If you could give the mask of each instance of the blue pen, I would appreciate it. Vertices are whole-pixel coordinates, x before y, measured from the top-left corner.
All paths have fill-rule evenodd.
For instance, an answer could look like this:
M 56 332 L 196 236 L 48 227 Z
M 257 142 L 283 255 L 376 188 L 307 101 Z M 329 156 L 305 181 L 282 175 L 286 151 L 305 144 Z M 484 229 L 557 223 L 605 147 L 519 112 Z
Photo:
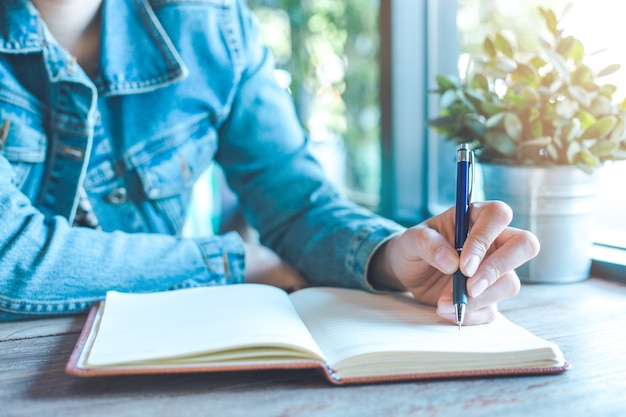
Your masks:
M 456 200 L 455 225 L 455 247 L 460 257 L 461 252 L 469 231 L 469 214 L 474 176 L 474 160 L 473 153 L 467 144 L 461 144 L 457 150 Z M 459 270 L 453 274 L 453 302 L 455 307 L 456 323 L 460 329 L 463 322 L 467 305 L 467 277 Z

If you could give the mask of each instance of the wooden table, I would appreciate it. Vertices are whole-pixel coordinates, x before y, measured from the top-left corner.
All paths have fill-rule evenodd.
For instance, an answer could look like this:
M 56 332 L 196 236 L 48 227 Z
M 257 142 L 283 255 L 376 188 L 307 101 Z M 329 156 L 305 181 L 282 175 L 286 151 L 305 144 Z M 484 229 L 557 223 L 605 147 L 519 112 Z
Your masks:
M 85 316 L 4 323 L 0 323 L 0 416 L 235 416 L 250 417 L 273 416 L 447 416 L 525 416 L 626 416 L 626 285 L 598 279 L 591 279 L 581 283 L 562 285 L 524 285 L 519 296 L 505 302 L 499 307 L 507 317 L 538 335 L 558 343 L 573 368 L 561 375 L 444 380 L 339 387 L 330 386 L 315 372 L 287 371 L 91 378 L 78 378 L 65 375 L 64 367 L 84 321 Z

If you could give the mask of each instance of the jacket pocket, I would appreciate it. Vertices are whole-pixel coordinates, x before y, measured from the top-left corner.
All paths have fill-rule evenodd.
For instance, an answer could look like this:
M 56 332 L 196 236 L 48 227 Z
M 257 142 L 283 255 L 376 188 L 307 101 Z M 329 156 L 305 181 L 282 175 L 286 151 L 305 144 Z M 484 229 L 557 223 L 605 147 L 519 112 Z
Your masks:
M 46 139 L 41 118 L 36 114 L 28 111 L 18 106 L 7 104 L 0 92 L 0 154 L 9 161 L 13 169 L 13 181 L 17 187 L 23 187 L 34 165 L 44 161 L 46 153 Z
M 157 213 L 170 224 L 173 233 L 179 233 L 182 227 L 193 186 L 203 172 L 207 170 L 211 164 L 217 148 L 217 132 L 207 116 L 199 120 L 179 124 L 166 135 L 150 142 L 139 152 L 131 156 L 128 162 L 132 165 L 143 188 L 145 195 L 152 203 Z

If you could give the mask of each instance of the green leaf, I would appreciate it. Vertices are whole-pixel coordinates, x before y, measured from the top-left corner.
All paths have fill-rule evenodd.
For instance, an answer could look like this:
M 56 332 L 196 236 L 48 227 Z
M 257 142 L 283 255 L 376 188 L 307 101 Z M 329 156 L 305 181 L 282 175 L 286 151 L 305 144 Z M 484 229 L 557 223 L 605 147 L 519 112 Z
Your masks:
M 518 140 L 520 138 L 523 128 L 522 122 L 516 114 L 511 112 L 504 113 L 503 126 L 508 136 L 514 140 Z
M 560 90 L 564 85 L 564 80 L 559 78 L 550 84 L 548 90 L 550 94 L 554 94 Z
M 557 52 L 562 55 L 564 56 L 568 56 L 569 52 L 572 47 L 574 43 L 575 38 L 572 36 L 568 36 L 564 38 L 560 40 L 560 41 L 556 47 Z
M 601 91 L 601 87 L 596 84 L 595 82 L 591 81 L 583 81 L 579 83 L 580 87 L 589 92 L 596 93 L 602 93 Z
M 451 107 L 457 100 L 457 95 L 456 90 L 452 89 L 448 89 L 440 96 L 439 105 L 440 107 L 445 108 Z
M 542 58 L 538 56 L 533 56 L 528 62 L 532 65 L 537 69 L 544 67 L 546 64 L 547 66 L 547 61 Z
M 529 84 L 534 85 L 538 84 L 539 76 L 534 68 L 526 64 L 522 63 L 518 63 L 516 69 L 512 73 L 512 79 L 521 83 Z
M 580 84 L 586 81 L 593 81 L 593 72 L 588 66 L 584 65 L 579 65 L 573 73 L 571 79 L 572 77 L 572 83 L 576 84 Z
M 511 156 L 515 155 L 517 148 L 515 144 L 511 138 L 503 132 L 499 130 L 492 131 L 488 131 L 485 135 L 486 147 L 491 150 L 495 150 L 497 152 L 502 155 L 511 157 Z
M 503 122 L 507 113 L 499 113 L 490 117 L 486 120 L 485 125 L 488 129 L 493 129 L 491 128 L 499 127 Z
M 525 108 L 528 104 L 524 100 L 523 95 L 515 93 L 518 90 L 514 90 L 508 89 L 504 97 L 503 101 L 509 106 L 520 110 Z
M 482 74 L 478 73 L 474 75 L 474 76 L 471 83 L 471 86 L 475 88 L 484 90 L 485 91 L 489 91 L 489 82 L 485 76 Z
M 456 77 L 444 75 L 436 75 L 435 78 L 440 90 L 444 91 L 452 89 L 456 89 L 461 87 L 461 83 Z
M 496 33 L 494 43 L 495 49 L 500 52 L 507 57 L 513 58 L 513 49 L 511 43 L 500 33 Z
M 483 113 L 488 116 L 491 116 L 507 111 L 508 109 L 505 105 L 500 102 L 483 102 L 480 107 Z
M 589 166 L 594 167 L 596 167 L 600 165 L 600 160 L 594 155 L 586 148 L 582 148 L 579 154 L 583 162 Z
M 510 58 L 503 56 L 497 56 L 493 62 L 496 69 L 501 71 L 505 73 L 512 73 L 517 70 L 518 65 L 516 61 Z
M 610 98 L 612 97 L 615 92 L 616 92 L 618 87 L 612 84 L 606 84 L 600 87 L 600 94 L 604 95 Z
M 591 105 L 592 95 L 584 89 L 580 87 L 574 85 L 570 85 L 567 90 L 571 98 L 572 98 L 579 103 L 584 107 L 588 107 Z
M 585 55 L 584 46 L 580 40 L 576 39 L 574 39 L 573 43 L 568 52 L 568 56 L 577 64 L 581 63 Z
M 580 152 L 582 148 L 581 143 L 577 141 L 573 141 L 571 142 L 570 142 L 566 151 L 566 155 L 568 163 L 574 165 L 577 161 L 577 159 L 576 159 Z
M 594 155 L 602 157 L 603 156 L 607 156 L 611 155 L 614 151 L 618 149 L 619 145 L 617 142 L 604 140 L 602 141 L 598 141 L 588 149 Z
M 537 89 L 525 86 L 520 90 L 520 95 L 526 106 L 531 107 L 537 105 L 540 100 L 539 92 L 538 94 Z
M 626 123 L 623 119 L 619 118 L 609 137 L 610 140 L 617 142 L 621 142 L 625 140 L 626 138 Z
M 585 110 L 580 110 L 577 114 L 576 116 L 579 121 L 580 119 L 581 126 L 583 129 L 587 129 L 592 125 L 596 123 L 597 119 L 592 114 Z
M 568 143 L 573 141 L 578 140 L 584 131 L 582 127 L 581 122 L 578 118 L 572 118 L 563 131 L 563 138 Z
M 490 57 L 490 58 L 494 58 L 497 56 L 497 52 L 495 47 L 494 44 L 489 36 L 486 36 L 483 42 L 483 50 L 485 51 L 486 55 Z
M 599 117 L 605 116 L 611 114 L 613 109 L 613 105 L 611 101 L 607 96 L 599 95 L 593 99 L 589 108 L 590 111 L 594 116 Z
M 620 69 L 621 65 L 617 64 L 612 64 L 599 71 L 597 74 L 597 77 L 601 77 L 612 74 L 616 72 Z
M 554 161 L 558 161 L 559 157 L 558 151 L 556 147 L 552 144 L 551 144 L 546 147 L 546 150 L 548 154 Z
M 468 99 L 464 91 L 459 89 L 455 91 L 457 97 L 469 111 L 473 112 L 477 111 L 476 107 L 473 102 L 469 99 Z
M 565 99 L 560 101 L 555 104 L 555 111 L 556 115 L 562 118 L 569 119 L 573 118 L 579 108 L 578 103 L 569 99 Z
M 548 47 L 544 46 L 546 54 L 548 58 L 549 62 L 554 68 L 559 75 L 566 83 L 570 83 L 570 72 L 565 58 L 555 52 Z
M 592 139 L 601 139 L 607 137 L 608 135 L 615 126 L 618 120 L 615 116 L 605 116 L 592 125 L 587 128 L 581 137 L 581 140 Z
M 543 136 L 545 137 L 541 137 L 528 140 L 522 141 L 520 145 L 522 147 L 529 147 L 533 146 L 538 147 L 545 147 L 549 146 L 552 142 L 552 138 L 548 136 Z
M 467 114 L 464 119 L 464 123 L 476 136 L 481 137 L 484 135 L 486 129 L 485 122 L 485 117 L 481 115 L 475 114 Z
M 488 100 L 487 99 L 484 94 L 483 91 L 476 89 L 468 89 L 466 90 L 465 91 L 465 95 L 475 106 L 479 106 L 479 105 L 484 102 Z
M 626 97 L 625 99 L 617 104 L 618 109 L 623 112 L 626 112 Z
M 557 33 L 557 20 L 555 15 L 553 11 L 552 10 L 540 8 L 540 12 L 546 23 L 546 25 L 548 29 L 552 34 L 556 35 Z

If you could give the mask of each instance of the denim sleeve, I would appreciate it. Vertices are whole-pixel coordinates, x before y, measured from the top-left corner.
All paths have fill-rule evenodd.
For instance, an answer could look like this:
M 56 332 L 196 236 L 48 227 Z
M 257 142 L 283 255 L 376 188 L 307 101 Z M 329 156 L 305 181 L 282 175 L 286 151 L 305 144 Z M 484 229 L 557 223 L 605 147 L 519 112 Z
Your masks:
M 86 228 L 70 227 L 66 219 L 58 216 L 45 218 L 11 182 L 12 169 L 5 157 L 0 157 L 0 260 L 0 319 L 5 319 L 64 314 L 84 311 L 95 301 L 102 299 L 108 290 L 146 292 L 194 286 L 234 283 L 243 281 L 244 255 L 243 243 L 237 234 L 191 239 L 155 234 L 130 234 L 118 232 L 109 233 Z
M 365 280 L 367 266 L 373 252 L 393 234 L 403 230 L 399 225 L 377 216 L 342 197 L 327 180 L 320 165 L 309 152 L 305 133 L 300 125 L 290 96 L 274 79 L 274 64 L 271 55 L 261 44 L 256 23 L 252 15 L 242 6 L 240 26 L 243 43 L 237 50 L 242 51 L 245 66 L 229 116 L 221 127 L 221 141 L 217 158 L 224 168 L 228 182 L 239 198 L 246 217 L 259 232 L 262 241 L 298 269 L 315 285 L 330 285 L 371 289 Z

